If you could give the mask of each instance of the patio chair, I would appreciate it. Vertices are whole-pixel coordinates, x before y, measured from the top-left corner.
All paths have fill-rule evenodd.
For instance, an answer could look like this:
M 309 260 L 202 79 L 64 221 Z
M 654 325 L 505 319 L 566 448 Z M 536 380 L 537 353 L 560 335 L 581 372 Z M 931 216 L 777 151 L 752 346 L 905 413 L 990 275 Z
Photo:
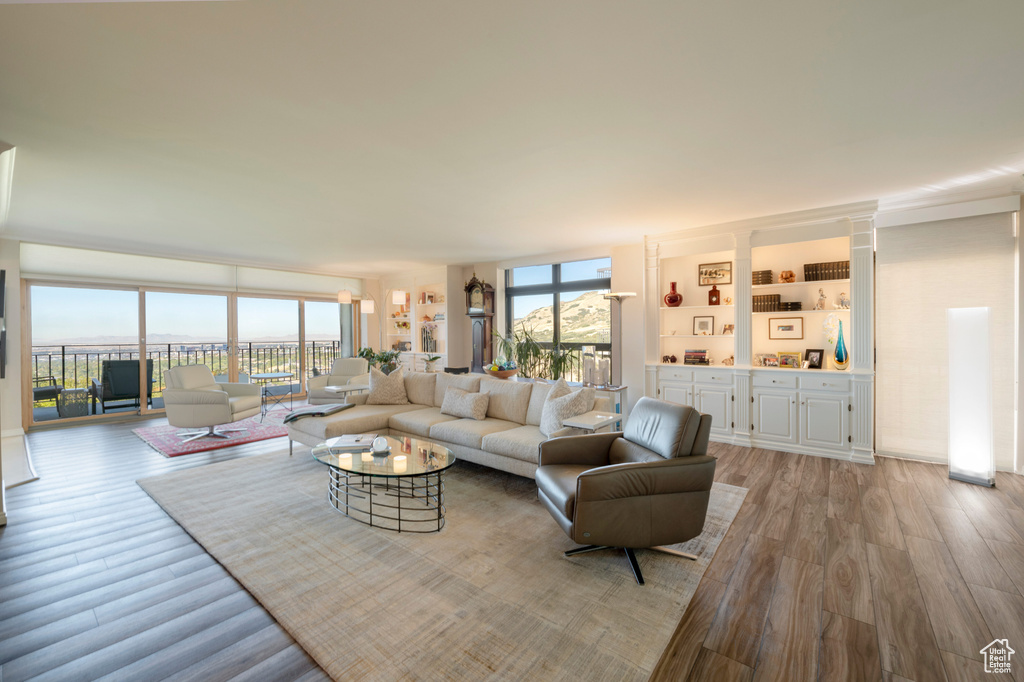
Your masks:
M 107 408 L 107 403 L 133 400 L 136 407 L 140 406 L 139 373 L 139 362 L 135 360 L 103 360 L 101 364 L 101 380 L 91 379 L 90 393 L 92 400 L 92 413 L 96 415 L 96 405 L 98 401 L 104 414 Z M 146 363 L 148 384 L 150 388 L 148 401 L 152 405 L 153 367 L 153 359 L 147 359 Z
M 64 389 L 63 385 L 58 385 L 54 376 L 40 376 L 33 379 L 33 402 L 49 400 L 56 400 L 60 394 Z

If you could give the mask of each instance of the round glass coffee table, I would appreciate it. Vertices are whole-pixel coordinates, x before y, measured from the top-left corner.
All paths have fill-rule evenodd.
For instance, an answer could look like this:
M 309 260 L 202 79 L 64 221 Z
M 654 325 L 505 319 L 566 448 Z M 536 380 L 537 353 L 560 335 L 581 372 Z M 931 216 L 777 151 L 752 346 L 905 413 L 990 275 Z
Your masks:
M 456 459 L 449 449 L 425 439 L 385 436 L 392 450 L 385 456 L 376 456 L 368 449 L 353 451 L 338 447 L 338 439 L 332 439 L 312 448 L 312 455 L 317 461 L 328 466 L 329 472 L 328 498 L 333 507 L 347 516 L 367 525 L 402 532 L 439 532 L 444 526 L 444 472 L 454 464 Z

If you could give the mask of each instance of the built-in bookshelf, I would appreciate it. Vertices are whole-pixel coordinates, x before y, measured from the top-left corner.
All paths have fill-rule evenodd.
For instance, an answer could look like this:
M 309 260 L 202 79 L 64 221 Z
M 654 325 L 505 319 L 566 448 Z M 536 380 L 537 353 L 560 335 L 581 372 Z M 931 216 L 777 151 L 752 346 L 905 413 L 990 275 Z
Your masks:
M 659 345 L 662 359 L 675 357 L 678 364 L 683 364 L 687 351 L 704 351 L 704 355 L 713 366 L 734 357 L 735 311 L 734 299 L 736 288 L 732 265 L 735 255 L 730 250 L 664 259 L 661 264 L 659 294 Z M 719 268 L 718 281 L 710 285 L 701 281 L 701 265 L 728 263 L 727 268 Z M 678 306 L 669 305 L 664 297 L 672 291 L 672 285 L 683 300 Z M 717 304 L 708 299 L 713 285 L 717 294 Z M 722 276 L 727 271 L 729 276 Z

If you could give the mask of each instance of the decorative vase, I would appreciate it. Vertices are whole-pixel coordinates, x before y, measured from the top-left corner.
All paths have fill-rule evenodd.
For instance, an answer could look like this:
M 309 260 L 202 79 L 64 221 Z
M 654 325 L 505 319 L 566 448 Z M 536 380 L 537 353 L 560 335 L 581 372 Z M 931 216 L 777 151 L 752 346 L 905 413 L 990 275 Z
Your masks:
M 709 306 L 713 306 L 720 305 L 720 292 L 714 284 L 708 294 L 709 298 Z
M 669 293 L 664 296 L 664 302 L 667 307 L 678 307 L 681 303 L 683 299 L 682 295 L 677 292 L 677 282 L 671 282 L 670 285 L 671 288 Z
M 842 321 L 840 319 L 838 333 L 836 340 L 836 346 L 833 361 L 837 370 L 845 370 L 849 365 L 850 360 L 848 351 L 844 341 Z

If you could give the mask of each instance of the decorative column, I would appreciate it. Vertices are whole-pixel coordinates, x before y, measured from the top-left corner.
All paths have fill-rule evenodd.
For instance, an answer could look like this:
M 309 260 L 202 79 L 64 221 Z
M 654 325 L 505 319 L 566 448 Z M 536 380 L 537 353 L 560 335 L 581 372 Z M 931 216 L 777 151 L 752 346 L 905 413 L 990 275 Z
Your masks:
M 659 246 L 657 242 L 649 242 L 645 236 L 644 251 L 644 325 L 645 341 L 644 345 L 645 361 L 645 383 L 643 395 L 650 397 L 657 397 L 658 383 L 658 365 L 661 356 L 660 339 L 660 289 Z
M 850 429 L 853 450 L 851 459 L 856 462 L 873 464 L 874 368 L 874 332 L 873 327 L 874 281 L 873 275 L 874 257 L 874 224 L 870 217 L 853 218 L 851 232 L 851 263 L 850 267 L 851 287 L 851 328 L 850 332 L 853 382 Z
M 752 292 L 751 231 L 734 233 L 734 304 L 735 308 L 734 353 L 735 360 L 734 383 L 734 406 L 733 410 L 735 443 L 749 445 L 751 417 L 750 419 L 752 334 Z

